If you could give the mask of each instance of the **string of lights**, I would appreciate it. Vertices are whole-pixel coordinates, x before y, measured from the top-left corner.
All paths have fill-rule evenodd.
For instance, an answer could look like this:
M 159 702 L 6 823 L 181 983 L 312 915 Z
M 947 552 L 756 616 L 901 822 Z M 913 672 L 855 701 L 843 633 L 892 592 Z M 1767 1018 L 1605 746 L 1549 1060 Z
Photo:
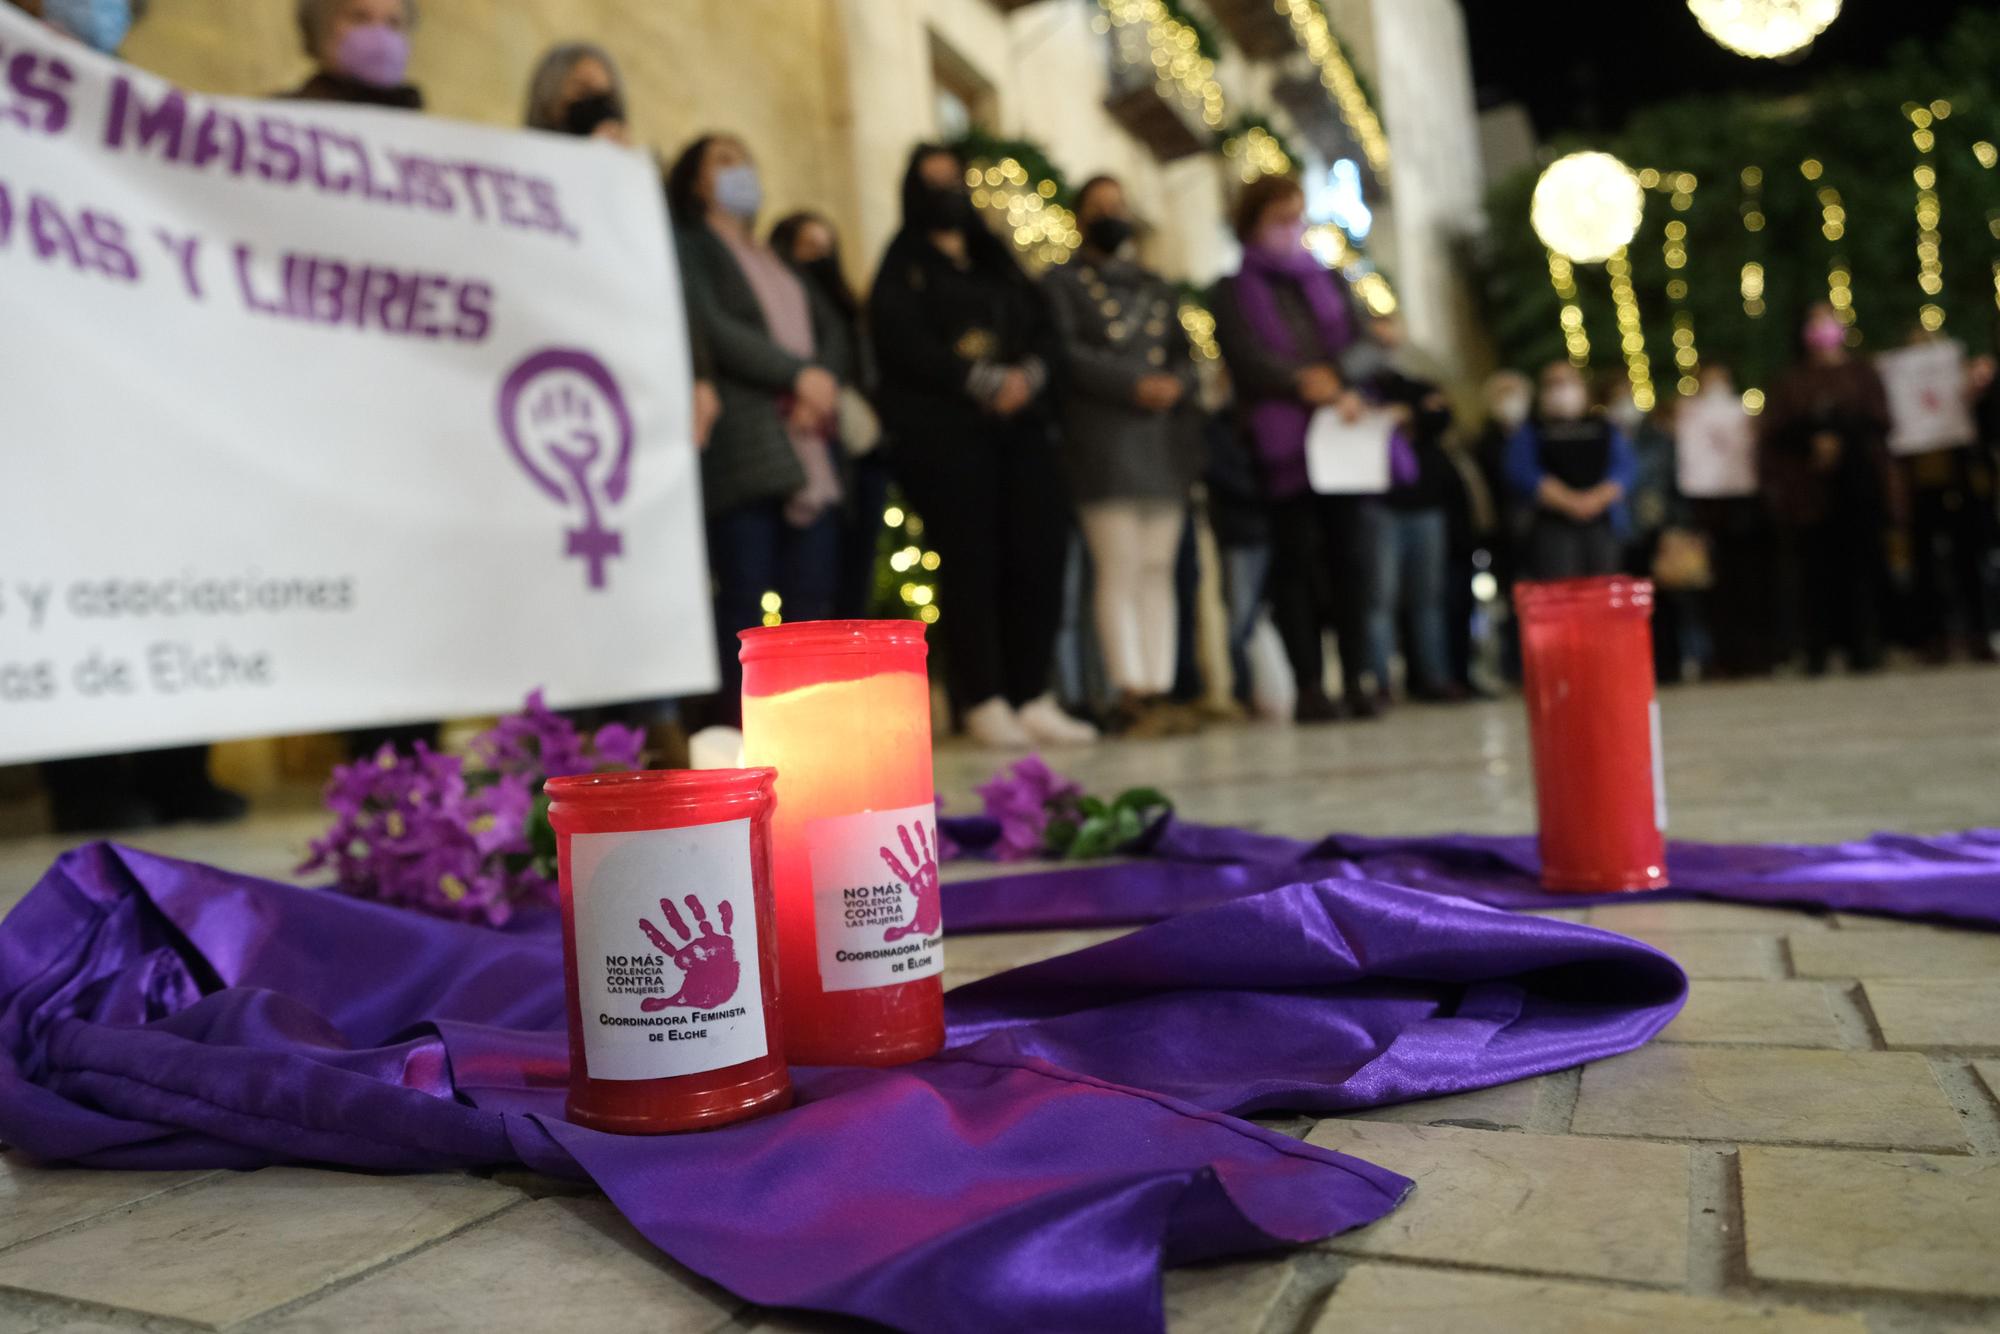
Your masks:
M 1379 174 L 1386 174 L 1390 165 L 1390 147 L 1380 121 L 1332 31 L 1319 0 L 1273 0 L 1277 9 L 1288 15 L 1296 35 L 1317 70 L 1344 123 L 1353 134 L 1371 168 Z
M 1914 127 L 1911 137 L 1920 159 L 1912 174 L 1916 189 L 1915 213 L 1917 229 L 1918 286 L 1927 298 L 1936 298 L 1943 290 L 1940 220 L 1941 214 L 1935 164 L 1936 134 L 1932 126 L 1950 116 L 1950 102 L 1939 99 L 1927 107 L 1913 103 L 1904 105 L 1904 113 Z M 1937 331 L 1945 324 L 1945 310 L 1934 300 L 1928 300 L 1919 309 L 1919 320 L 1924 330 Z
M 1606 271 L 1609 276 L 1621 346 L 1634 403 L 1642 411 L 1651 411 L 1657 402 L 1652 382 L 1640 311 L 1631 277 L 1631 266 L 1627 248 L 1621 247 L 1606 260 Z
M 1224 140 L 1223 153 L 1236 165 L 1241 181 L 1246 184 L 1266 175 L 1289 175 L 1293 169 L 1293 162 L 1277 139 L 1261 127 L 1252 125 L 1240 134 L 1232 135 Z
M 1043 264 L 1063 263 L 1083 241 L 1072 211 L 1056 202 L 1057 186 L 1053 180 L 1032 181 L 1025 167 L 1012 156 L 996 162 L 974 162 L 967 167 L 966 180 L 974 206 L 997 215 L 1019 250 Z
M 1821 185 L 1815 196 L 1821 210 L 1821 234 L 1830 246 L 1828 277 L 1828 301 L 1843 324 L 1848 326 L 1847 342 L 1857 346 L 1861 339 L 1852 285 L 1852 269 L 1841 244 L 1845 236 L 1846 211 L 1840 191 L 1830 185 Z M 1809 182 L 1821 179 L 1824 169 L 1817 159 L 1808 159 L 1801 164 L 1801 173 Z
M 1111 27 L 1142 33 L 1156 80 L 1163 95 L 1174 97 L 1200 114 L 1206 124 L 1218 130 L 1224 124 L 1225 108 L 1223 91 L 1215 76 L 1215 62 L 1202 53 L 1197 31 L 1174 16 L 1161 0 L 1098 0 L 1103 13 L 1098 17 Z
M 1324 264 L 1339 271 L 1348 282 L 1352 291 L 1375 316 L 1385 316 L 1397 310 L 1398 302 L 1390 283 L 1338 225 L 1328 222 L 1312 225 L 1305 234 L 1305 244 Z
M 1677 371 L 1676 390 L 1682 396 L 1691 396 L 1699 390 L 1699 358 L 1692 314 L 1687 308 L 1688 282 L 1681 275 L 1688 263 L 1686 220 L 1675 216 L 1663 228 L 1663 262 L 1673 275 L 1666 284 L 1666 293 L 1672 309 L 1674 356 Z M 1655 188 L 1670 194 L 1669 203 L 1676 213 L 1686 213 L 1693 203 L 1693 189 L 1679 189 L 1681 173 L 1675 173 L 1671 182 L 1655 171 Z
M 1572 364 L 1580 368 L 1586 367 L 1590 362 L 1591 347 L 1584 323 L 1583 311 L 1577 301 L 1577 293 L 1572 262 L 1554 250 L 1548 249 L 1548 267 L 1552 285 L 1563 304 L 1559 315 L 1568 357 Z
M 1196 358 L 1203 361 L 1219 360 L 1221 354 L 1216 335 L 1216 321 L 1211 311 L 1192 301 L 1183 301 L 1179 309 L 1179 318 Z

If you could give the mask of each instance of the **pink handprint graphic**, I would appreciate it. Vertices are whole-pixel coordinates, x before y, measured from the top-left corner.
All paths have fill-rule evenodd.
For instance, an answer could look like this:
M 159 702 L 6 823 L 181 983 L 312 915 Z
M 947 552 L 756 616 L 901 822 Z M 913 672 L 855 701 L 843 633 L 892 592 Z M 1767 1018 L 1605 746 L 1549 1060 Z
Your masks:
M 924 825 L 919 821 L 915 826 L 915 840 L 913 844 L 910 826 L 899 826 L 898 830 L 904 851 L 911 863 L 908 870 L 887 846 L 880 848 L 880 854 L 893 873 L 916 898 L 915 916 L 908 923 L 888 929 L 884 935 L 885 942 L 892 942 L 909 935 L 928 936 L 938 931 L 941 925 L 941 899 L 938 867 Z
M 672 1008 L 714 1009 L 729 1000 L 737 990 L 741 972 L 732 937 L 734 909 L 728 900 L 721 901 L 718 912 L 722 932 L 717 934 L 697 896 L 689 894 L 684 899 L 699 931 L 693 933 L 671 900 L 663 897 L 659 904 L 669 926 L 685 943 L 677 945 L 645 917 L 638 924 L 653 945 L 684 973 L 679 991 L 668 997 L 647 997 L 640 1006 L 647 1013 Z

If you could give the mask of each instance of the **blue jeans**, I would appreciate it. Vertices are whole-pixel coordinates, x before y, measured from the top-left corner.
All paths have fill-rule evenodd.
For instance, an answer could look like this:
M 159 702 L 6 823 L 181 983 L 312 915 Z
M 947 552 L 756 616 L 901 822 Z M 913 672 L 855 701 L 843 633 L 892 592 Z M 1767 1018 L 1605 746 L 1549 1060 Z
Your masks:
M 707 516 L 710 565 L 714 583 L 722 713 L 732 723 L 740 716 L 741 670 L 738 654 L 738 631 L 763 624 L 762 598 L 766 592 L 776 592 L 781 599 L 781 614 L 787 622 L 826 619 L 833 615 L 840 575 L 840 513 L 831 508 L 805 529 L 794 527 L 785 520 L 782 500 L 749 504 Z
M 1447 653 L 1446 596 L 1447 518 L 1441 508 L 1413 510 L 1385 506 L 1379 530 L 1380 542 L 1369 636 L 1370 661 L 1379 686 L 1387 684 L 1389 660 L 1396 646 L 1398 615 L 1403 613 L 1411 641 L 1404 646 L 1409 687 L 1425 691 L 1443 690 L 1451 679 Z
M 1248 646 L 1259 616 L 1264 608 L 1267 580 L 1273 552 L 1269 544 L 1220 546 L 1222 582 L 1227 610 L 1227 637 L 1234 698 L 1247 705 L 1250 701 L 1251 689 Z

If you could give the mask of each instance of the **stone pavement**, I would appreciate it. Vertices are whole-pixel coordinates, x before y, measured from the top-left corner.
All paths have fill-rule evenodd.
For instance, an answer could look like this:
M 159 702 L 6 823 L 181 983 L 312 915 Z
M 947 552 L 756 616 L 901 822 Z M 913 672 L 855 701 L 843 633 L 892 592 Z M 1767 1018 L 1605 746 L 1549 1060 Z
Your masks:
M 1566 912 L 1658 945 L 1695 977 L 1688 1009 L 1649 1047 L 1587 1067 L 1480 1092 L 1323 1120 L 1276 1118 L 1279 1128 L 1403 1171 L 1420 1183 L 1403 1207 L 1375 1225 L 1293 1254 L 1170 1272 L 1165 1289 L 1170 1328 L 1182 1334 L 1449 1331 L 1963 1331 L 2000 1329 L 2000 935 L 1734 905 L 1634 903 Z M 251 1173 L 109 1173 L 40 1168 L 0 1154 L 0 1332 L 223 1329 L 264 1331 L 809 1330 L 845 1325 L 753 1310 L 658 1255 L 597 1195 L 526 1175 L 377 1177 L 290 1167 Z M 1675 833 L 1701 839 L 1831 840 L 1888 827 L 1923 832 L 2000 822 L 2000 673 L 1966 670 L 1872 679 L 1691 688 L 1663 698 Z M 1293 833 L 1526 829 L 1533 816 L 1518 703 L 1404 712 L 1372 727 L 1222 729 L 1192 740 L 1124 745 L 1055 760 L 1096 791 L 1143 781 L 1174 792 L 1187 815 Z M 159 849 L 280 875 L 317 820 L 292 812 L 221 833 L 175 829 L 143 841 Z M 962 981 L 1116 934 L 1076 931 L 958 938 L 948 946 L 951 981 Z M 61 844 L 33 838 L 0 845 L 0 908 L 19 896 Z M 940 783 L 953 809 L 966 811 L 991 759 L 951 748 L 940 754 Z

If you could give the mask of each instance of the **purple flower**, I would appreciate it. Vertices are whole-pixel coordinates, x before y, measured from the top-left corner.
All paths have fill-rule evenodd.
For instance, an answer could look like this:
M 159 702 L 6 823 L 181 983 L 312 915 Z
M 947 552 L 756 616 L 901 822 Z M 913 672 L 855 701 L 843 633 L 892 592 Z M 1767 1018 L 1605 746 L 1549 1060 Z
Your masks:
M 1000 824 L 1000 835 L 990 854 L 997 861 L 1017 861 L 1036 857 L 1045 851 L 1047 829 L 1052 815 L 1061 812 L 1082 795 L 1079 785 L 1056 774 L 1037 754 L 1014 763 L 1011 772 L 1003 770 L 977 789 L 984 803 L 985 813 Z
M 553 840 L 538 796 L 546 776 L 637 767 L 645 736 L 636 729 L 608 725 L 586 742 L 568 721 L 546 708 L 539 689 L 529 696 L 522 712 L 502 719 L 469 746 L 480 768 L 469 773 L 462 757 L 436 753 L 420 742 L 405 756 L 386 746 L 372 756 L 335 769 L 323 796 L 334 823 L 312 845 L 300 871 L 330 869 L 341 891 L 457 920 L 502 925 L 522 906 L 551 906 L 558 900 Z

